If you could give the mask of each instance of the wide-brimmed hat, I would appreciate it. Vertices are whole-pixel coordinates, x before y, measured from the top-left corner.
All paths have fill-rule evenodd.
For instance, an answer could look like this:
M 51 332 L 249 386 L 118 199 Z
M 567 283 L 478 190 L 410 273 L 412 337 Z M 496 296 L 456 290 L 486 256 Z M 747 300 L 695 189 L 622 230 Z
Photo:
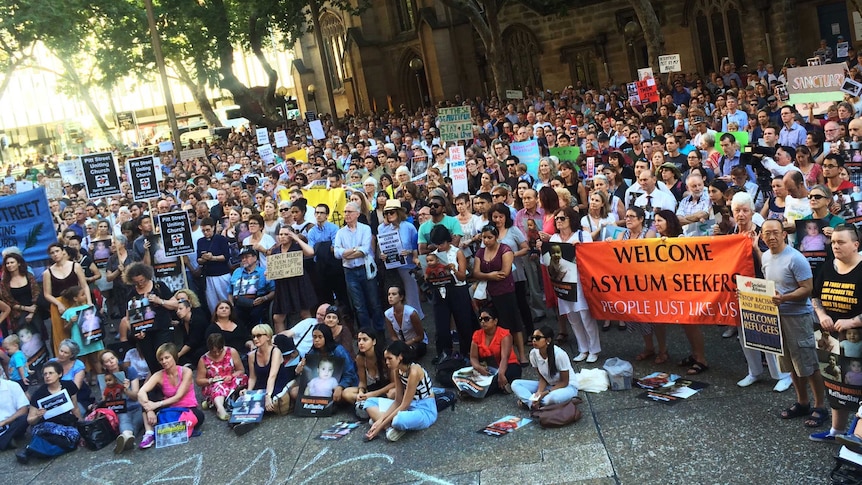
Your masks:
M 675 164 L 671 162 L 666 162 L 659 166 L 656 170 L 656 175 L 659 176 L 662 169 L 669 169 L 673 171 L 677 179 L 681 178 L 681 172 Z
M 406 212 L 400 201 L 397 199 L 391 199 L 387 200 L 383 210 L 385 212 L 389 210 L 401 210 Z
M 209 184 L 211 183 L 211 179 L 208 175 L 204 174 L 202 174 L 194 177 L 193 182 L 194 180 L 195 185 L 197 185 L 199 179 L 203 178 L 204 179 L 208 182 L 206 183 Z

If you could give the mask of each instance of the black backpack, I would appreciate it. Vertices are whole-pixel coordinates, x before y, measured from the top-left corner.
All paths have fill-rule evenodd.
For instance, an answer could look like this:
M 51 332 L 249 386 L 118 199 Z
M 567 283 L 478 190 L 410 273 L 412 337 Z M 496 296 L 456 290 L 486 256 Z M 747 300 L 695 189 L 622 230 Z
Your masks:
M 437 364 L 436 380 L 439 385 L 449 388 L 454 388 L 456 387 L 452 379 L 453 373 L 466 366 L 465 360 L 456 358 L 449 358 Z

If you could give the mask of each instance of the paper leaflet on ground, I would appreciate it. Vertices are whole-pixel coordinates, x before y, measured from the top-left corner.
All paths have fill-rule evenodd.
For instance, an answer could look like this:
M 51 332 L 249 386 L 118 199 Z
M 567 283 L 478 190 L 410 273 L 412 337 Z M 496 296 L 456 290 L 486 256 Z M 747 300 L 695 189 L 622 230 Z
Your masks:
M 532 422 L 532 420 L 528 418 L 519 417 L 511 415 L 507 415 L 493 422 L 478 432 L 491 436 L 500 437 L 511 433 L 523 427 Z
M 487 376 L 483 376 L 474 369 L 468 366 L 454 372 L 452 378 L 457 389 L 466 393 L 471 397 L 476 398 L 481 398 L 485 397 L 492 382 L 495 372 Z
M 346 421 L 339 421 L 322 431 L 318 439 L 327 440 L 339 440 L 350 433 L 354 429 L 358 427 L 360 423 L 359 421 L 354 421 L 350 422 Z
M 248 390 L 237 402 L 233 408 L 231 414 L 229 421 L 231 423 L 253 423 L 261 421 L 265 410 L 264 404 L 266 391 L 265 389 L 259 389 L 257 390 Z
M 680 399 L 687 399 L 708 386 L 708 384 L 681 378 L 679 375 L 660 372 L 655 372 L 646 376 L 636 380 L 635 384 L 647 391 L 638 395 L 637 398 L 653 400 L 670 405 L 676 404 Z

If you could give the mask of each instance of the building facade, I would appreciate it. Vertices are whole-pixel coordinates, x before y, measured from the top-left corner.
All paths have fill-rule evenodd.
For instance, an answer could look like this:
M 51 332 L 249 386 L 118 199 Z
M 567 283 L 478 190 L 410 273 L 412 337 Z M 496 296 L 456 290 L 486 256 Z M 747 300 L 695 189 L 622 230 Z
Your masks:
M 406 108 L 410 109 L 447 99 L 486 96 L 494 84 L 481 41 L 465 16 L 435 0 L 375 0 L 369 9 L 357 16 L 322 7 L 319 21 L 325 45 L 316 45 L 313 34 L 304 35 L 296 44 L 292 76 L 304 110 L 329 111 L 323 75 L 330 75 L 337 113 Z M 803 63 L 818 47 L 821 38 L 834 47 L 840 35 L 852 45 L 862 39 L 862 19 L 851 1 L 755 0 L 653 0 L 663 35 L 662 54 L 679 54 L 683 72 L 708 73 L 717 69 L 725 56 L 738 66 L 751 65 L 762 59 L 779 67 L 791 56 Z M 509 1 L 502 9 L 499 19 L 513 85 L 510 89 L 557 89 L 579 83 L 595 87 L 634 79 L 638 68 L 647 66 L 647 48 L 634 10 L 628 0 L 574 0 L 564 14 L 544 12 L 530 6 L 530 1 Z M 313 85 L 313 96 L 308 96 L 309 85 Z

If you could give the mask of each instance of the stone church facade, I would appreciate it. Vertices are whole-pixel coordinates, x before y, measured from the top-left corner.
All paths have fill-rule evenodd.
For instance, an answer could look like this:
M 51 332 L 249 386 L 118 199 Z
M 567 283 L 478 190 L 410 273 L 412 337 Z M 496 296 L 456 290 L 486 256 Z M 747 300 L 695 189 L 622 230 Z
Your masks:
M 323 76 L 329 74 L 339 117 L 348 109 L 353 113 L 404 107 L 411 109 L 448 99 L 484 96 L 493 89 L 492 73 L 484 57 L 484 47 L 467 18 L 436 0 L 373 0 L 370 8 L 357 17 L 322 6 L 319 22 L 324 41 L 322 46 L 316 45 L 314 34 L 306 34 L 296 44 L 292 73 L 302 110 L 329 111 Z M 682 72 L 708 73 L 717 69 L 725 56 L 738 66 L 755 64 L 760 58 L 779 67 L 788 57 L 796 57 L 803 65 L 824 38 L 833 47 L 839 35 L 854 45 L 858 35 L 862 40 L 862 21 L 852 1 L 766 0 L 652 0 L 664 37 L 662 54 L 680 54 Z M 580 81 L 584 85 L 603 86 L 610 82 L 625 82 L 635 78 L 637 69 L 647 65 L 646 47 L 640 27 L 633 9 L 627 0 L 574 0 L 565 14 L 544 12 L 530 7 L 530 2 L 509 1 L 500 13 L 500 24 L 515 89 L 558 89 Z M 314 85 L 313 100 L 307 93 L 308 85 Z M 321 61 L 320 48 L 324 50 L 325 70 Z

